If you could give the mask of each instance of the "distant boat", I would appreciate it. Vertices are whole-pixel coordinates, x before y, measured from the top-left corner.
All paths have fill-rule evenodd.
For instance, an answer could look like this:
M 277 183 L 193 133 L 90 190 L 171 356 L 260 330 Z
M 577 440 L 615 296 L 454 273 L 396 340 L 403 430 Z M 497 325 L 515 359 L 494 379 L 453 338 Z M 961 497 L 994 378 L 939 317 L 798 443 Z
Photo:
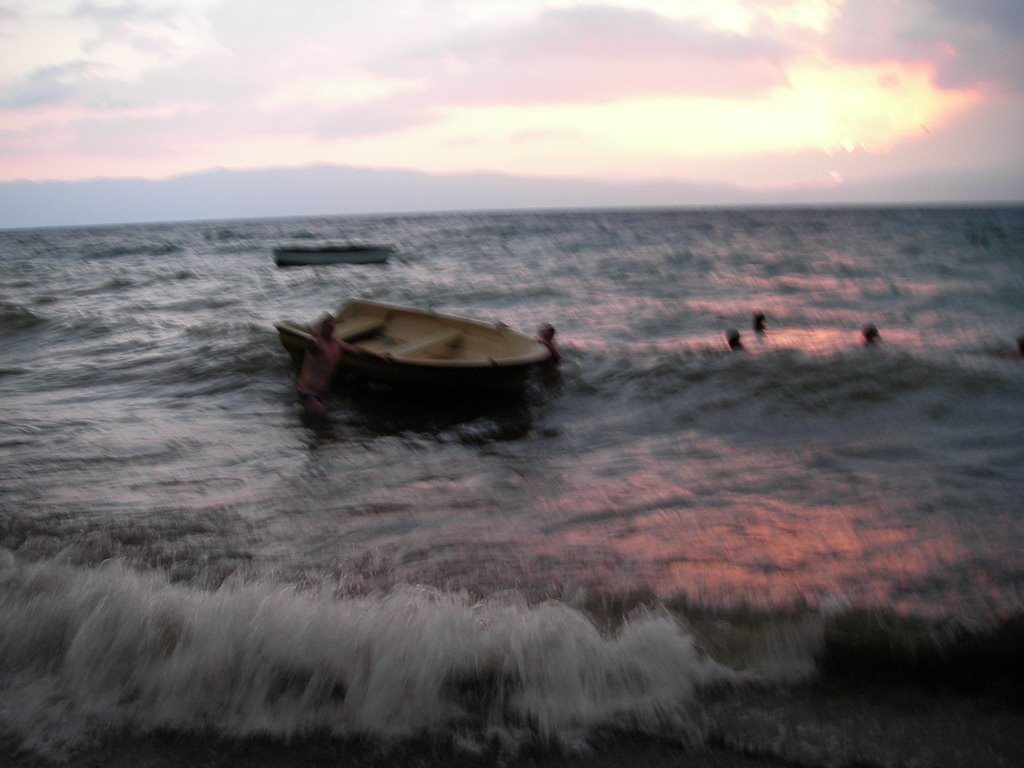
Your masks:
M 380 244 L 333 244 L 328 243 L 315 245 L 296 245 L 278 246 L 273 249 L 275 264 L 279 267 L 328 265 L 335 264 L 361 264 L 384 263 L 395 250 L 393 246 Z
M 395 384 L 438 389 L 482 388 L 507 390 L 522 386 L 528 371 L 549 359 L 549 352 L 537 339 L 498 323 L 491 323 L 442 313 L 361 299 L 353 299 L 344 303 L 336 314 L 335 336 L 372 354 L 343 354 L 339 367 L 359 375 Z M 299 364 L 307 348 L 312 345 L 314 325 L 284 321 L 276 324 L 281 343 Z

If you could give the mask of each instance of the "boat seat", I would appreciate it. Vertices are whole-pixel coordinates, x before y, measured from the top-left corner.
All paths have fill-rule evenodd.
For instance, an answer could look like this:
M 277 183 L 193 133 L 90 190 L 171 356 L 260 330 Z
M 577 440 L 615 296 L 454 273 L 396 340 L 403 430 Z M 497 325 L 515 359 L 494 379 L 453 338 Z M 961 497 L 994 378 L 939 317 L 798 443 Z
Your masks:
M 447 329 L 431 336 L 411 340 L 388 350 L 389 354 L 396 357 L 403 356 L 410 356 L 422 353 L 432 349 L 452 344 L 461 337 L 462 332 L 455 329 Z
M 357 317 L 340 322 L 336 325 L 334 336 L 339 339 L 349 341 L 375 333 L 379 331 L 384 327 L 385 323 L 384 319 L 377 317 Z

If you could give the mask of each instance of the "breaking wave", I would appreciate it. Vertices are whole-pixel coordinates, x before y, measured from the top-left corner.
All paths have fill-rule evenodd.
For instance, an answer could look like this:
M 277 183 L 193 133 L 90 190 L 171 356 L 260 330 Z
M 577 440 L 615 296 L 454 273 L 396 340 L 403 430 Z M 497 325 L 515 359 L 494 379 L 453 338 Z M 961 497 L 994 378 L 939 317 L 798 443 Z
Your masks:
M 5 549 L 0 554 L 0 683 L 3 699 L 20 705 L 0 707 L 0 731 L 15 735 L 25 749 L 53 758 L 115 733 L 210 732 L 233 738 L 370 737 L 387 741 L 435 735 L 458 737 L 481 746 L 497 740 L 516 749 L 529 742 L 577 749 L 606 729 L 694 744 L 710 738 L 704 700 L 728 691 L 756 691 L 799 685 L 820 675 L 833 681 L 882 679 L 972 689 L 997 685 L 1012 693 L 1024 678 L 1024 625 L 1019 617 L 983 633 L 957 625 L 857 613 L 690 615 L 666 607 L 636 606 L 618 615 L 599 617 L 584 607 L 553 600 L 529 605 L 519 594 L 501 593 L 484 600 L 413 585 L 370 596 L 341 596 L 328 583 L 315 590 L 231 578 L 213 592 L 173 582 L 159 572 L 138 572 L 116 559 L 90 569 L 56 560 L 29 564 Z
M 0 585 L 2 690 L 23 706 L 0 709 L 3 728 L 43 753 L 73 747 L 109 730 L 210 729 L 231 736 L 268 735 L 286 737 L 323 732 L 338 736 L 409 737 L 453 728 L 526 730 L 546 742 L 578 742 L 593 728 L 614 723 L 642 733 L 700 734 L 691 709 L 698 688 L 755 679 L 758 675 L 733 671 L 699 651 L 693 635 L 668 613 L 651 612 L 628 619 L 616 632 L 603 635 L 583 613 L 556 601 L 528 607 L 517 601 L 481 601 L 425 588 L 405 588 L 386 595 L 337 599 L 329 591 L 301 592 L 285 587 L 245 583 L 206 592 L 172 584 L 161 576 L 134 572 L 115 561 L 93 571 L 51 563 L 19 566 L 8 551 Z

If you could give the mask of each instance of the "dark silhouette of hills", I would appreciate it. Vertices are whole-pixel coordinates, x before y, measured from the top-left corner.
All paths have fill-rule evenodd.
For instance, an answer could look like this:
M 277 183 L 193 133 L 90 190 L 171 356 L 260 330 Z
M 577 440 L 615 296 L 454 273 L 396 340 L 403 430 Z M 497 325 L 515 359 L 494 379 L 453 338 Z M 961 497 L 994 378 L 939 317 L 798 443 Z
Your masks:
M 237 171 L 215 170 L 159 180 L 125 178 L 78 181 L 0 182 L 0 228 L 330 215 L 490 210 L 721 206 L 744 205 L 825 205 L 876 202 L 1024 201 L 1024 175 L 1007 171 L 1004 179 L 995 185 L 981 179 L 919 177 L 888 184 L 795 189 L 784 192 L 760 193 L 729 186 L 677 181 L 609 182 L 580 179 L 516 177 L 498 174 L 433 175 L 417 172 L 320 165 L 311 167 Z

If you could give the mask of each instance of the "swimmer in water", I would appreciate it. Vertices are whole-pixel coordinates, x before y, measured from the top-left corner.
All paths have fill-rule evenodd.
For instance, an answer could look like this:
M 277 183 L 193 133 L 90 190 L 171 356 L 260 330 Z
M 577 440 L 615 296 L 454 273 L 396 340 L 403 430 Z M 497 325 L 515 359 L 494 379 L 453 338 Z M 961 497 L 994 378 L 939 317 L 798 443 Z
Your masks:
M 729 329 L 726 334 L 727 341 L 730 349 L 734 351 L 739 351 L 744 349 L 741 339 L 739 331 L 735 329 Z
M 550 323 L 546 323 L 539 326 L 537 333 L 537 340 L 549 351 L 549 360 L 555 363 L 559 362 L 562 356 L 554 341 L 556 330 Z

